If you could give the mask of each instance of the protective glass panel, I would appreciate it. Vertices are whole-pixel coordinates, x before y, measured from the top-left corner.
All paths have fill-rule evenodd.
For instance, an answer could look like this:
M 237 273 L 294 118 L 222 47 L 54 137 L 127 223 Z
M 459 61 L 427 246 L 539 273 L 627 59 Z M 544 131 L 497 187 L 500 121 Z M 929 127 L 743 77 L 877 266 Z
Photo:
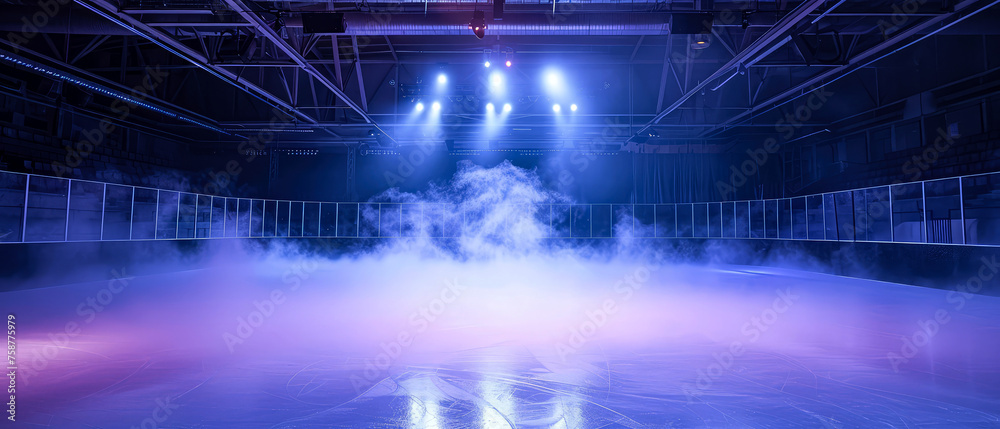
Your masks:
M 424 224 L 422 222 L 423 215 L 422 212 L 422 204 L 415 204 L 410 203 L 401 205 L 401 216 L 402 220 L 401 231 L 403 237 L 412 237 L 423 236 L 427 234 L 427 231 L 423 231 Z
M 768 200 L 764 202 L 764 234 L 766 238 L 778 238 L 778 204 L 777 200 Z
M 224 237 L 225 235 L 225 225 L 226 199 L 221 197 L 212 197 L 212 204 L 211 227 L 211 237 L 215 238 Z
M 446 204 L 444 206 L 445 210 L 443 214 L 442 220 L 444 227 L 444 237 L 460 237 L 465 233 L 464 225 L 465 213 L 462 207 L 456 204 Z M 545 211 L 546 217 L 547 219 L 550 215 L 548 211 Z
M 238 220 L 237 221 L 237 237 L 250 237 L 250 224 L 251 200 L 247 199 L 239 199 L 237 205 Z
M 70 195 L 68 240 L 72 241 L 83 240 L 101 240 L 101 234 L 104 198 L 104 184 L 91 182 L 72 181 Z
M 676 212 L 675 205 L 671 204 L 667 204 L 665 205 L 658 205 L 656 208 L 656 237 L 676 237 Z
M 655 237 L 655 232 L 654 228 L 655 220 L 655 206 L 647 204 L 634 205 L 634 215 L 635 219 L 634 230 L 634 235 L 637 237 Z
M 290 202 L 290 226 L 289 237 L 302 237 L 303 217 L 303 202 Z
M 19 242 L 22 238 L 22 232 L 23 216 L 27 182 L 28 175 L 0 172 L 0 242 Z
M 792 217 L 793 239 L 808 239 L 808 231 L 806 205 L 805 197 L 792 198 Z
M 319 219 L 320 229 L 319 236 L 326 237 L 332 237 L 337 236 L 337 228 L 338 224 L 341 220 L 338 212 L 339 208 L 337 203 L 320 203 L 320 210 Z M 350 220 L 355 220 L 357 216 L 357 213 L 353 213 Z M 352 233 L 356 232 L 356 227 L 351 229 Z
M 69 180 L 38 176 L 31 176 L 29 180 L 27 206 L 25 224 L 25 241 L 29 242 L 36 241 L 65 241 L 67 206 L 67 199 L 69 188 Z
M 131 239 L 153 239 L 155 235 L 155 228 L 156 220 L 158 191 L 154 189 L 140 188 L 135 188 L 133 203 L 132 232 Z
M 1000 244 L 1000 173 L 987 175 L 962 178 L 966 244 L 984 244 L 995 245 Z
M 721 237 L 722 226 L 721 207 L 721 203 L 708 203 L 709 231 L 709 237 Z
M 693 237 L 693 204 L 676 204 L 677 228 L 677 237 Z
M 708 212 L 707 205 L 703 203 L 692 204 L 693 214 L 693 237 L 703 238 L 708 237 Z
M 782 199 L 778 201 L 778 218 L 779 222 L 778 231 L 778 237 L 784 239 L 788 239 L 792 238 L 792 222 L 791 199 Z
M 613 204 L 612 208 L 614 219 L 613 236 L 631 236 L 634 230 L 633 205 L 627 204 Z
M 855 237 L 855 240 L 862 241 L 867 241 L 868 221 L 866 211 L 866 205 L 865 190 L 860 190 L 858 191 L 851 191 L 853 202 L 852 204 L 854 216 L 853 224 Z
M 611 205 L 592 205 L 593 236 L 604 238 L 612 236 L 613 220 Z
M 267 237 L 272 237 L 276 235 L 277 223 L 277 202 L 270 200 L 264 200 L 264 210 L 263 223 L 262 236 Z
M 400 204 L 381 204 L 380 209 L 380 219 L 379 228 L 381 237 L 396 237 L 400 236 L 401 220 L 401 209 Z
M 750 238 L 764 238 L 764 205 L 762 201 L 749 201 L 750 219 Z
M 259 237 L 263 236 L 264 220 L 264 200 L 251 200 L 250 211 L 250 237 Z
M 892 228 L 890 211 L 890 196 L 889 187 L 878 187 L 866 190 L 867 225 L 866 226 L 869 241 L 892 241 Z
M 814 195 L 806 197 L 807 209 L 807 217 L 808 239 L 815 240 L 820 240 L 824 239 L 825 231 L 823 203 L 823 195 Z
M 306 202 L 303 208 L 304 212 L 303 219 L 303 237 L 314 237 L 319 236 L 320 222 L 320 203 Z M 357 213 L 355 213 L 355 217 L 354 224 L 357 225 Z M 357 236 L 357 230 L 355 229 L 353 236 Z
M 726 237 L 731 238 L 736 236 L 736 228 L 735 203 L 731 202 L 724 202 L 721 204 L 722 226 L 722 237 Z
M 195 194 L 182 193 L 179 198 L 178 225 L 177 238 L 194 238 L 195 234 L 196 204 L 197 198 Z
M 891 189 L 893 230 L 893 240 L 899 242 L 925 242 L 923 191 L 922 183 L 905 184 L 893 185 Z
M 572 229 L 573 237 L 592 237 L 591 207 L 588 205 L 574 205 L 572 208 Z
M 177 223 L 179 199 L 179 194 L 176 192 L 159 190 L 156 229 L 156 239 L 175 239 L 177 236 Z
M 551 223 L 553 230 L 553 236 L 559 238 L 566 238 L 572 236 L 570 211 L 571 205 L 555 204 L 550 206 Z
M 379 204 L 375 203 L 359 204 L 360 213 L 359 237 L 366 237 L 371 238 L 379 236 L 379 224 L 380 220 L 379 215 Z
M 736 230 L 736 238 L 750 238 L 750 229 L 749 225 L 750 219 L 749 202 L 743 201 L 741 202 L 735 202 L 735 208 L 736 216 L 735 220 Z
M 961 223 L 961 203 L 959 193 L 959 179 L 948 179 L 925 182 L 924 186 L 926 211 L 925 216 L 927 226 L 926 230 L 927 242 L 932 243 L 952 243 L 961 244 L 963 240 L 963 229 Z
M 133 193 L 133 187 L 108 184 L 106 189 L 103 234 L 103 240 L 128 240 L 130 237 Z
M 824 210 L 824 222 L 825 238 L 828 240 L 839 240 L 838 232 L 839 232 L 838 228 L 836 211 L 835 194 L 823 194 Z
M 289 224 L 290 220 L 289 203 L 288 201 L 277 201 L 277 232 L 276 236 L 281 237 L 289 237 Z M 228 223 L 227 228 L 228 230 Z
M 239 200 L 235 198 L 226 198 L 225 237 L 238 237 L 239 217 Z
M 212 210 L 211 212 L 212 197 L 205 195 L 198 195 L 197 199 L 196 230 L 196 238 L 208 238 L 211 225 L 211 220 Z
M 840 241 L 852 241 L 855 239 L 854 212 L 854 202 L 851 191 L 846 191 L 833 194 L 835 207 L 833 223 L 837 231 L 837 236 Z

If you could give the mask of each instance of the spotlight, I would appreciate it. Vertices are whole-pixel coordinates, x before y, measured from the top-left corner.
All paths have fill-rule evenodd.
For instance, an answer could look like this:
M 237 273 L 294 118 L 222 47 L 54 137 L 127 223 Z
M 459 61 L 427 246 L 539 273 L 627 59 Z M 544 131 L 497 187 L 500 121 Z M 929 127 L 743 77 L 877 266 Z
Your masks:
M 562 96 L 567 90 L 565 80 L 562 74 L 559 70 L 552 69 L 544 72 L 544 84 L 545 90 L 551 94 Z
M 486 106 L 487 111 L 491 111 L 490 112 L 494 111 L 494 107 L 495 108 L 493 103 L 488 103 Z
M 554 104 L 552 107 L 553 111 L 556 112 L 560 112 L 561 108 L 562 107 L 558 104 Z
M 418 113 L 419 112 L 424 110 L 424 105 L 422 102 L 418 102 L 415 107 L 415 109 Z
M 561 86 L 562 81 L 561 76 L 558 72 L 554 71 L 550 71 L 546 73 L 545 78 L 546 82 L 549 86 L 556 87 Z
M 512 66 L 512 64 L 511 60 L 507 60 L 505 63 L 506 67 L 508 67 L 508 68 Z
M 440 84 L 444 84 L 447 82 L 447 78 L 445 74 L 439 74 L 437 78 L 437 82 Z
M 494 72 L 490 77 L 490 84 L 493 86 L 498 87 L 502 85 L 502 75 L 498 72 Z
M 578 106 L 576 104 L 571 104 L 570 109 L 575 112 L 576 110 L 577 112 Z
M 473 30 L 474 35 L 479 39 L 483 39 L 485 36 L 485 31 L 487 26 L 485 20 L 485 15 L 484 11 L 474 11 L 474 15 L 468 26 L 469 30 Z
M 487 68 L 489 68 L 491 66 L 491 62 L 487 60 L 487 61 L 484 62 L 484 66 Z
M 506 112 L 510 112 L 512 109 L 512 107 L 509 103 L 505 103 L 503 107 L 503 111 Z
M 432 105 L 432 110 L 437 111 L 438 111 L 441 109 L 441 105 L 439 102 L 435 101 Z

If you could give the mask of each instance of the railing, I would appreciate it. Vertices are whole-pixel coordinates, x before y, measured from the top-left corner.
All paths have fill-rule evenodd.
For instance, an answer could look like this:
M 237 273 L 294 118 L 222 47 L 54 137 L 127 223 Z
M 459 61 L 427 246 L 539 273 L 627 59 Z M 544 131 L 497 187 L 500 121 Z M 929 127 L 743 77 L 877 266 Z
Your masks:
M 1000 246 L 1000 172 L 780 199 L 727 202 L 664 204 L 560 204 L 512 205 L 467 211 L 458 205 L 427 203 L 341 203 L 233 198 L 0 171 L 0 242 L 16 243 L 84 241 L 159 240 L 247 237 L 335 237 L 368 238 L 419 236 L 456 237 L 490 228 L 492 233 L 515 234 L 518 217 L 531 216 L 547 238 L 608 238 L 624 235 L 661 238 L 725 238 L 923 243 Z

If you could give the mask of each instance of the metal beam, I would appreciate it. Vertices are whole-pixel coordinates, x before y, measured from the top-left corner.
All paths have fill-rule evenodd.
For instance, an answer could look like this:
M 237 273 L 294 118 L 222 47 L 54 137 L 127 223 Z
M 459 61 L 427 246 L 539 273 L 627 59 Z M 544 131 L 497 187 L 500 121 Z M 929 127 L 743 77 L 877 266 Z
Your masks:
M 730 124 L 764 108 L 769 111 L 801 96 L 808 93 L 816 85 L 823 82 L 818 88 L 828 85 L 852 73 L 905 48 L 935 35 L 958 23 L 1000 3 L 1000 0 L 995 1 L 973 12 L 962 15 L 959 19 L 926 34 L 904 46 L 870 60 L 876 55 L 898 44 L 900 40 L 916 35 L 979 2 L 979 0 L 967 0 L 955 6 L 954 12 L 934 16 L 925 21 L 913 26 L 891 38 L 848 60 L 846 64 L 823 72 L 804 82 L 778 94 L 760 103 L 755 104 L 745 111 L 700 134 L 704 136 L 725 128 Z M 783 100 L 794 95 L 790 100 Z
M 348 95 L 329 79 L 321 73 L 279 35 L 259 16 L 254 12 L 241 0 L 225 0 L 225 3 L 247 21 L 253 24 L 257 31 L 273 43 L 290 58 L 304 71 L 326 87 L 345 103 L 358 113 L 365 121 L 378 127 L 374 120 L 367 114 L 367 110 L 353 101 Z
M 222 67 L 210 64 L 208 59 L 204 55 L 176 40 L 160 30 L 149 26 L 119 9 L 117 5 L 107 0 L 76 0 L 78 4 L 148 40 L 213 75 L 274 107 L 282 109 L 310 123 L 317 123 L 318 121 L 295 108 L 277 96 Z
M 772 27 L 762 36 L 756 40 L 746 49 L 740 52 L 732 59 L 711 75 L 689 90 L 673 103 L 654 117 L 655 118 L 637 131 L 641 133 L 657 123 L 717 79 L 721 78 L 735 68 L 752 60 L 754 56 L 768 48 L 773 43 L 781 40 L 785 33 L 789 31 L 816 9 L 823 4 L 825 0 L 806 0 L 790 13 L 779 21 L 776 25 Z
M 351 39 L 354 56 L 355 73 L 357 77 L 362 105 L 364 112 L 368 111 L 367 99 L 361 67 L 359 51 L 357 43 L 357 37 L 352 35 Z M 370 120 L 369 122 L 375 122 Z

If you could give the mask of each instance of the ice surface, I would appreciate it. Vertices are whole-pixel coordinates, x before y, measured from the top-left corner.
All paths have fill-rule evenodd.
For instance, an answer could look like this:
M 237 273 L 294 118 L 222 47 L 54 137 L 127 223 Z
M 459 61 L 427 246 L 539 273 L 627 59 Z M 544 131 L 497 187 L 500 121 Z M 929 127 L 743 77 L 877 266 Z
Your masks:
M 452 261 L 399 256 L 347 259 L 273 258 L 255 263 L 128 279 L 126 283 L 86 283 L 2 293 L 0 301 L 18 317 L 20 355 L 18 421 L 28 427 L 91 428 L 112 427 L 226 428 L 429 427 L 449 428 L 566 427 L 995 427 L 1000 425 L 1000 298 L 777 269 L 643 265 L 636 261 L 584 261 L 552 255 L 528 260 Z

